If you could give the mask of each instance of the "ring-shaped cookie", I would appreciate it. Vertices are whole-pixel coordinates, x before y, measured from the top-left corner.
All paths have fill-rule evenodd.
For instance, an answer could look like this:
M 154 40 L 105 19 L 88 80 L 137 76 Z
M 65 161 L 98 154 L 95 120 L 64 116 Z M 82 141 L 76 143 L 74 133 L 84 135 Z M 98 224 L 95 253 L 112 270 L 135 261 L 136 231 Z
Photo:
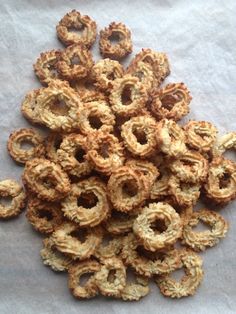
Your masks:
M 147 95 L 147 91 L 143 84 L 139 80 L 138 78 L 130 75 L 125 75 L 121 78 L 118 78 L 113 81 L 113 86 L 109 97 L 112 109 L 115 114 L 127 117 L 136 116 L 143 110 L 148 99 Z
M 59 165 L 52 162 L 46 159 L 41 158 L 36 158 L 27 162 L 23 174 L 22 179 L 27 188 L 34 192 L 41 199 L 51 201 L 56 201 L 61 199 L 65 197 L 69 193 L 70 189 L 70 182 L 67 174 L 63 171 Z
M 206 209 L 203 209 L 193 212 L 188 221 L 184 226 L 182 236 L 182 243 L 190 247 L 195 251 L 204 251 L 208 247 L 213 247 L 218 243 L 221 238 L 225 237 L 228 230 L 229 226 L 226 220 L 219 214 L 213 211 Z M 211 230 L 201 231 L 195 232 L 192 228 L 196 226 L 199 222 L 200 221 L 212 228 Z
M 78 129 L 78 110 L 81 105 L 80 99 L 76 92 L 72 89 L 66 81 L 55 80 L 50 82 L 48 87 L 43 90 L 40 94 L 38 98 L 38 108 L 37 112 L 42 123 L 46 125 L 49 128 L 54 131 L 71 131 L 74 129 Z
M 69 280 L 68 284 L 69 288 L 73 295 L 75 297 L 79 299 L 86 299 L 91 298 L 97 295 L 98 293 L 98 288 L 95 279 L 95 275 L 101 268 L 101 266 L 97 261 L 93 260 L 86 260 L 84 261 L 80 261 L 75 263 L 70 267 L 68 272 L 69 276 Z M 80 277 L 85 274 L 91 274 L 90 278 L 89 278 L 85 284 L 86 285 L 82 285 L 78 282 L 80 282 Z
M 0 200 L 6 198 L 12 198 L 10 203 L 9 205 L 5 205 L 0 202 L 0 219 L 8 219 L 16 216 L 19 215 L 24 207 L 26 198 L 25 192 L 20 184 L 14 180 L 10 179 L 5 179 L 7 180 L 0 181 Z
M 60 203 L 56 203 L 44 201 L 34 197 L 29 199 L 27 204 L 27 208 L 26 215 L 27 219 L 35 229 L 41 233 L 45 234 L 49 234 L 53 232 L 63 221 L 63 214 L 61 210 L 61 206 Z
M 92 20 L 88 15 L 82 15 L 79 11 L 73 10 L 68 13 L 61 19 L 59 23 L 56 27 L 57 35 L 63 44 L 67 46 L 75 44 L 81 44 L 87 46 L 89 49 L 95 41 L 96 37 L 97 27 L 96 22 Z M 81 31 L 80 35 L 72 31 L 74 30 Z
M 61 76 L 67 80 L 71 80 L 80 79 L 86 77 L 90 71 L 94 63 L 93 60 L 91 52 L 84 46 L 83 46 L 79 44 L 75 44 L 68 47 L 63 51 L 61 53 L 59 60 L 56 65 L 56 67 Z
M 96 170 L 107 175 L 110 175 L 112 171 L 119 167 L 123 165 L 124 161 L 124 150 L 123 146 L 115 136 L 111 134 L 107 133 L 99 132 L 101 133 L 90 134 L 88 137 L 88 147 L 87 158 L 93 163 Z
M 102 230 L 100 227 L 96 227 L 92 228 L 82 229 L 75 223 L 69 222 L 65 222 L 58 227 L 53 233 L 51 237 L 57 249 L 61 252 L 72 258 L 73 260 L 77 259 L 84 260 L 90 257 L 95 251 L 98 246 L 102 240 Z M 81 240 L 80 235 L 82 238 Z
M 22 128 L 11 133 L 9 137 L 7 145 L 8 151 L 11 157 L 17 162 L 23 164 L 32 159 L 37 157 L 41 157 L 45 154 L 44 138 L 40 133 L 33 129 L 29 128 Z M 29 144 L 31 147 L 28 149 L 23 146 L 25 144 Z
M 209 122 L 203 121 L 189 121 L 184 127 L 186 138 L 187 144 L 191 147 L 201 152 L 207 152 L 211 150 L 216 140 L 217 130 L 215 126 Z
M 184 83 L 171 83 L 156 91 L 152 95 L 152 100 L 150 106 L 152 112 L 155 117 L 160 120 L 165 118 L 168 119 L 172 119 L 176 122 L 189 113 L 189 105 L 192 98 L 190 95 L 190 93 Z
M 92 227 L 100 224 L 103 220 L 107 218 L 110 208 L 108 200 L 106 193 L 106 185 L 99 179 L 95 177 L 91 177 L 74 184 L 72 184 L 70 193 L 62 202 L 62 210 L 67 218 L 77 223 L 82 227 L 88 226 Z M 85 202 L 87 197 L 91 203 Z M 81 204 L 77 203 L 81 200 Z
M 181 266 L 179 267 L 184 269 L 185 274 L 179 282 L 169 276 L 168 274 L 157 277 L 156 282 L 162 294 L 169 297 L 174 298 L 180 298 L 186 296 L 193 295 L 201 282 L 203 278 L 202 259 L 194 252 L 190 250 L 184 249 L 179 252 L 181 260 Z
M 42 52 L 34 65 L 34 70 L 36 75 L 39 79 L 43 86 L 44 85 L 48 85 L 51 81 L 56 79 L 60 79 L 59 74 L 57 71 L 56 64 L 58 61 L 60 57 L 61 51 L 57 50 L 50 50 L 52 51 Z
M 110 199 L 115 209 L 119 211 L 125 212 L 129 212 L 133 210 L 137 207 L 141 205 L 148 196 L 150 187 L 145 177 L 139 172 L 130 167 L 124 166 L 120 167 L 113 171 L 109 179 L 107 187 L 108 189 Z
M 142 157 L 142 158 L 147 157 L 153 154 L 157 146 L 156 135 L 156 129 L 157 125 L 155 120 L 151 117 L 147 116 L 140 116 L 138 117 L 133 117 L 122 125 L 121 130 L 121 135 L 124 141 L 126 148 L 134 155 Z
M 80 134 L 72 133 L 63 137 L 63 141 L 61 143 L 59 148 L 56 153 L 58 162 L 65 171 L 69 174 L 78 177 L 89 174 L 92 171 L 93 167 L 92 163 L 85 158 L 87 148 L 87 144 L 86 137 Z
M 133 226 L 133 230 L 135 234 L 140 240 L 143 245 L 147 250 L 154 251 L 158 250 L 175 243 L 177 239 L 181 236 L 182 232 L 182 226 L 181 219 L 178 213 L 174 209 L 173 207 L 166 203 L 158 202 L 160 203 L 152 203 L 147 207 L 145 207 L 135 220 Z M 165 231 L 160 233 L 153 230 L 151 224 L 156 222 L 158 219 L 163 220 L 166 227 Z
M 124 24 L 120 23 L 112 22 L 109 26 L 102 30 L 100 32 L 99 47 L 101 55 L 105 58 L 118 59 L 120 59 L 124 57 L 132 52 L 132 48 L 131 33 L 130 31 Z M 113 43 L 111 40 L 112 37 L 116 38 L 117 42 Z

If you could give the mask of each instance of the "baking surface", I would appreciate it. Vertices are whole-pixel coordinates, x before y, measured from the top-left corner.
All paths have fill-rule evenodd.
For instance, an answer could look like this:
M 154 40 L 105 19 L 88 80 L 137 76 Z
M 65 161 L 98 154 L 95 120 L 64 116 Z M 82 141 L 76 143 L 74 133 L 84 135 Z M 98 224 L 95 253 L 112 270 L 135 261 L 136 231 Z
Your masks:
M 191 113 L 186 119 L 207 120 L 214 123 L 222 134 L 227 131 L 236 130 L 236 34 L 236 2 L 232 0 L 224 1 L 202 0 L 198 1 L 170 0 L 113 1 L 105 0 L 101 1 L 29 0 L 9 0 L 0 2 L 0 118 L 0 180 L 7 178 L 15 178 L 19 179 L 23 168 L 16 165 L 7 154 L 6 144 L 10 131 L 28 125 L 20 113 L 20 104 L 26 92 L 40 85 L 33 73 L 32 65 L 41 52 L 62 46 L 56 37 L 55 26 L 63 15 L 74 8 L 95 19 L 100 30 L 113 21 L 121 21 L 131 29 L 134 48 L 132 56 L 144 47 L 166 52 L 169 57 L 172 72 L 166 81 L 171 82 L 185 82 L 192 94 Z M 176 300 L 163 297 L 155 285 L 151 284 L 151 293 L 139 302 L 127 303 L 117 300 L 107 299 L 100 297 L 87 301 L 76 301 L 71 295 L 67 287 L 67 275 L 54 273 L 42 264 L 39 253 L 42 246 L 42 237 L 35 232 L 25 218 L 25 212 L 17 219 L 0 223 L 0 314 L 51 313 L 130 313 L 197 313 L 201 314 L 236 313 L 236 204 L 232 203 L 219 212 L 230 221 L 230 230 L 226 238 L 215 247 L 202 254 L 205 274 L 204 279 L 195 296 Z M 93 49 L 95 60 L 99 58 L 97 41 Z M 124 62 L 127 64 L 130 57 Z

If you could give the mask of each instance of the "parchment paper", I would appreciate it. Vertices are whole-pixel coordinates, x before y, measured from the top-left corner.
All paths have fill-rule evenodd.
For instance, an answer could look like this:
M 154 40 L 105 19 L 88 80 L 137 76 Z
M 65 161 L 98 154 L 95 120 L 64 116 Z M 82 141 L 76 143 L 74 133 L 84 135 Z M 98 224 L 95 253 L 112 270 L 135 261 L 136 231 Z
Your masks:
M 142 47 L 149 47 L 159 51 L 165 51 L 169 56 L 172 72 L 167 81 L 172 82 L 185 81 L 192 94 L 191 113 L 185 121 L 191 118 L 211 121 L 217 125 L 221 133 L 236 129 L 236 35 L 236 4 L 235 0 L 223 1 L 204 0 L 194 1 L 175 0 L 111 1 L 20 0 L 0 0 L 0 163 L 0 179 L 11 178 L 19 179 L 22 171 L 9 157 L 6 150 L 6 144 L 10 131 L 28 125 L 20 114 L 20 104 L 26 92 L 40 85 L 33 73 L 32 66 L 40 52 L 62 47 L 56 37 L 55 26 L 63 15 L 74 8 L 90 16 L 96 20 L 100 29 L 106 26 L 112 21 L 121 21 L 131 29 L 134 47 L 133 57 Z M 195 296 L 178 300 L 163 298 L 155 284 L 151 285 L 151 293 L 138 303 L 125 303 L 118 300 L 105 299 L 101 297 L 88 301 L 76 301 L 71 295 L 67 287 L 67 274 L 56 274 L 42 264 L 39 253 L 42 245 L 42 239 L 26 221 L 24 212 L 18 219 L 0 223 L 0 314 L 15 313 L 19 314 L 32 313 L 104 313 L 177 313 L 236 313 L 236 215 L 235 204 L 230 204 L 220 213 L 232 223 L 226 239 L 221 241 L 219 245 L 203 253 L 205 277 Z M 99 57 L 97 42 L 94 49 L 95 60 Z M 125 63 L 129 62 L 130 56 Z

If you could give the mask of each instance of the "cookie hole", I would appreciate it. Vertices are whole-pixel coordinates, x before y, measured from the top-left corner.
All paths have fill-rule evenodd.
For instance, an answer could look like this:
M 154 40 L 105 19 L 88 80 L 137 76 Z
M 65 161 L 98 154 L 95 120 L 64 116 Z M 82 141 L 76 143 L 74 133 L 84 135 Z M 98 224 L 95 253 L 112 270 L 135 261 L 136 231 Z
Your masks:
M 100 119 L 99 117 L 95 116 L 91 116 L 93 115 L 89 116 L 88 121 L 89 119 L 90 126 L 94 129 L 98 129 L 96 130 L 100 129 L 103 124 Z
M 54 146 L 56 151 L 59 149 L 61 144 L 63 140 L 62 136 L 58 134 L 54 142 Z
M 30 141 L 28 140 L 24 140 L 20 143 L 20 147 L 21 149 L 26 151 L 31 149 L 34 148 L 34 144 Z
M 176 270 L 173 272 L 172 272 L 170 276 L 176 281 L 179 281 L 180 282 L 185 275 L 185 273 L 184 268 L 179 268 L 181 269 Z
M 167 227 L 164 219 L 157 219 L 156 221 L 151 224 L 151 228 L 154 232 L 158 234 L 162 233 L 166 231 L 168 226 Z
M 127 84 L 123 89 L 122 93 L 121 94 L 121 100 L 122 104 L 126 106 L 126 105 L 130 105 L 132 102 L 132 90 L 133 86 L 129 84 Z
M 89 273 L 82 274 L 80 277 L 79 281 L 79 285 L 82 286 L 82 287 L 86 285 L 90 279 L 94 274 L 94 272 L 87 272 Z
M 123 196 L 126 198 L 135 197 L 138 193 L 138 188 L 137 184 L 135 180 L 130 180 L 126 181 L 123 185 Z
M 103 158 L 105 158 L 103 159 L 109 158 L 109 144 L 107 143 L 102 143 L 99 148 L 98 150 L 98 154 Z
M 133 75 L 138 78 L 140 81 L 144 79 L 145 77 L 145 76 L 144 72 L 140 71 L 137 72 Z
M 211 229 L 209 225 L 200 220 L 199 221 L 195 227 L 194 225 L 192 229 L 194 232 L 198 232 L 211 231 Z
M 154 60 L 153 61 L 153 57 L 152 57 L 148 55 L 144 57 L 141 61 L 144 61 L 142 62 L 152 64 Z
M 134 272 L 129 266 L 126 271 L 126 283 L 131 283 L 136 282 L 136 277 Z
M 69 111 L 69 109 L 64 100 L 59 100 L 61 99 L 56 98 L 52 104 L 51 103 L 50 109 L 55 115 L 62 116 L 67 115 Z
M 83 32 L 85 29 L 85 25 L 84 25 L 78 21 L 76 27 L 74 26 L 68 28 L 68 31 L 79 36 L 80 37 L 81 37 Z
M 122 38 L 121 33 L 120 33 L 116 31 L 111 32 L 113 33 L 108 37 L 108 39 L 112 45 L 116 45 L 120 42 Z
M 70 237 L 71 236 L 76 239 L 80 241 L 82 243 L 84 243 L 86 240 L 87 233 L 86 230 L 79 229 L 81 230 L 75 230 L 70 233 Z
M 76 65 L 82 64 L 81 63 L 81 61 L 78 55 L 75 54 L 70 60 L 71 64 L 71 66 Z
M 112 72 L 108 74 L 107 75 L 107 79 L 112 81 L 116 78 L 114 73 Z
M 133 132 L 134 136 L 137 138 L 137 142 L 138 142 L 142 145 L 144 145 L 148 143 L 147 136 L 146 138 L 146 133 L 142 130 L 135 129 Z
M 42 182 L 43 186 L 47 189 L 55 189 L 56 185 L 52 180 L 49 179 L 51 178 L 44 178 L 44 181 Z
M 178 100 L 178 99 L 179 98 L 174 95 L 167 95 L 161 98 L 162 107 L 163 107 L 169 111 L 172 110 L 172 109 Z
M 50 72 L 50 76 L 53 78 L 57 78 L 58 77 L 58 73 L 55 67 L 55 63 L 57 62 L 57 59 L 55 59 L 54 62 L 53 62 L 47 65 L 49 66 L 47 67 Z
M 107 234 L 103 237 L 102 242 L 102 247 L 107 247 L 114 238 L 115 237 L 110 236 L 112 235 Z
M 10 196 L 0 196 L 0 205 L 1 205 L 5 207 L 9 207 L 11 206 L 12 200 L 13 198 Z
M 87 209 L 90 209 L 96 206 L 98 202 L 98 198 L 97 197 L 94 193 L 90 192 L 82 192 L 77 200 L 77 206 L 80 207 L 80 206 Z
M 75 155 L 74 156 L 76 160 L 80 163 L 84 162 L 84 157 L 86 153 L 82 148 L 78 148 L 76 151 Z
M 230 183 L 231 179 L 230 181 L 231 175 L 227 173 L 222 174 L 224 175 L 219 179 L 219 185 L 220 189 L 222 189 L 227 188 Z
M 41 218 L 45 218 L 49 221 L 53 219 L 53 216 L 51 212 L 50 211 L 50 210 L 43 209 L 38 212 L 38 217 Z
M 117 270 L 112 270 L 114 269 L 110 270 L 108 275 L 107 280 L 109 283 L 113 283 L 115 279 L 116 271 Z

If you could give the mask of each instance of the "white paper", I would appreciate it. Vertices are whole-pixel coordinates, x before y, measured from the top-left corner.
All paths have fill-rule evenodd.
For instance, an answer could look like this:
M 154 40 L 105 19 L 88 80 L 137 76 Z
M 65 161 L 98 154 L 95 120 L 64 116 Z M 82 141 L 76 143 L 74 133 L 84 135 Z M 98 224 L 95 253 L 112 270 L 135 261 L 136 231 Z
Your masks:
M 10 131 L 28 125 L 20 113 L 20 104 L 26 92 L 41 85 L 34 76 L 32 65 L 41 52 L 55 48 L 63 48 L 56 37 L 55 26 L 63 15 L 74 8 L 90 16 L 97 21 L 99 30 L 113 21 L 120 21 L 126 24 L 132 31 L 134 51 L 125 63 L 145 46 L 168 53 L 171 66 L 171 74 L 168 78 L 168 82 L 185 82 L 189 88 L 193 97 L 191 105 L 191 113 L 186 119 L 208 120 L 214 123 L 222 133 L 236 129 L 236 34 L 236 2 L 232 0 L 225 1 L 203 0 L 196 1 L 134 0 L 125 1 L 121 0 L 88 1 L 42 0 L 0 0 L 0 7 L 0 120 L 0 179 L 11 178 L 19 179 L 23 168 L 18 166 L 7 155 L 6 144 Z M 195 296 L 176 300 L 164 298 L 155 285 L 151 285 L 151 293 L 138 303 L 127 303 L 117 300 L 106 299 L 101 297 L 86 301 L 77 301 L 71 295 L 67 287 L 67 274 L 56 274 L 42 264 L 39 253 L 41 247 L 42 237 L 34 231 L 26 220 L 24 212 L 18 219 L 0 223 L 0 313 L 5 314 L 15 313 L 19 314 L 32 313 L 98 313 L 186 313 L 236 313 L 236 215 L 235 204 L 231 204 L 219 212 L 230 221 L 230 230 L 226 238 L 218 245 L 202 254 L 205 273 L 204 279 Z M 99 58 L 97 41 L 93 49 L 95 60 Z

